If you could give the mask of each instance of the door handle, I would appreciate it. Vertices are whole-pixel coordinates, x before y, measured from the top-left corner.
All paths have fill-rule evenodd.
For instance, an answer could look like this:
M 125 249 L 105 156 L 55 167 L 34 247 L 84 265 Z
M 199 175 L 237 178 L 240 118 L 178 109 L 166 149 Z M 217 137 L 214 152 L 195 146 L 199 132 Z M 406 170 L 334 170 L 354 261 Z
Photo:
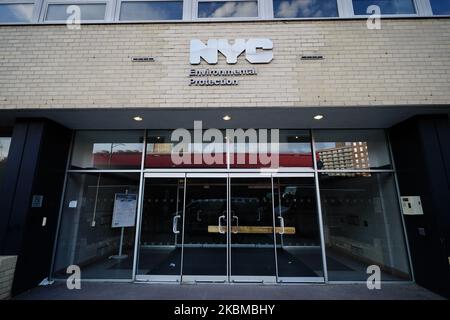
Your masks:
M 232 232 L 235 234 L 237 234 L 239 229 L 239 220 L 238 216 L 233 215 L 233 220 L 236 219 L 236 226 L 235 231 Z
M 225 215 L 221 215 L 218 220 L 219 229 L 219 233 L 224 234 L 227 232 L 223 231 L 222 232 L 222 227 L 221 220 L 224 219 L 225 219 Z
M 180 232 L 181 231 L 177 230 L 177 226 L 178 218 L 182 217 L 179 215 L 177 215 L 173 217 L 173 233 L 175 234 L 179 234 Z
M 277 217 L 280 219 L 280 224 L 282 231 L 278 234 L 285 234 L 285 229 L 284 218 L 280 216 Z

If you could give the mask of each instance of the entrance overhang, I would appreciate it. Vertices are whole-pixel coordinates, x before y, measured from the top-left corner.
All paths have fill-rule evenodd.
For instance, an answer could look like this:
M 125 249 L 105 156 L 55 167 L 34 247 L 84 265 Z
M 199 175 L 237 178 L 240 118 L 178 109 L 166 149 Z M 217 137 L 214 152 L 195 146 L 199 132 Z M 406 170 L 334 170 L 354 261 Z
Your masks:
M 436 114 L 450 114 L 450 105 L 440 106 L 403 106 L 363 107 L 295 107 L 287 108 L 269 107 L 235 108 L 156 108 L 98 109 L 43 109 L 21 110 L 0 110 L 0 127 L 12 127 L 17 118 L 48 118 L 71 129 L 156 129 L 193 128 L 194 121 L 201 120 L 204 128 L 278 128 L 282 129 L 305 128 L 388 128 L 415 115 Z M 223 120 L 223 115 L 232 115 L 232 121 Z M 315 120 L 314 116 L 320 114 L 325 117 L 320 120 Z M 132 119 L 137 116 L 144 119 L 138 122 Z

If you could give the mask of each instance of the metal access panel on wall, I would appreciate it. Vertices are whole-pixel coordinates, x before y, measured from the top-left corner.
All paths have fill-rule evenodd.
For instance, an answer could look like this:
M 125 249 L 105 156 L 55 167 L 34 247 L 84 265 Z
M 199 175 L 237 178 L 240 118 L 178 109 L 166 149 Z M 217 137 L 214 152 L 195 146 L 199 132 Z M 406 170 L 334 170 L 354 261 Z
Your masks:
M 404 215 L 422 215 L 424 214 L 422 206 L 422 204 L 420 196 L 403 196 L 405 197 L 401 197 L 402 209 Z

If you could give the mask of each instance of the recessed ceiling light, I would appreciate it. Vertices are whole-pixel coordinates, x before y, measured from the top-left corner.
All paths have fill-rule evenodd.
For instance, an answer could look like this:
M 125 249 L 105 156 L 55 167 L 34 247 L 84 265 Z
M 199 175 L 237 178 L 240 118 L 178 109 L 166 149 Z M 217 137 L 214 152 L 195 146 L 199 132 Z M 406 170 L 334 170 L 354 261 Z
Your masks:
M 135 116 L 134 118 L 133 116 L 133 120 L 138 121 L 142 121 L 143 119 L 143 118 L 139 116 Z
M 225 115 L 223 118 L 223 120 L 227 121 L 231 120 L 231 116 L 229 115 Z
M 319 114 L 317 115 L 315 115 L 314 118 L 316 120 L 320 120 L 324 118 L 324 116 Z

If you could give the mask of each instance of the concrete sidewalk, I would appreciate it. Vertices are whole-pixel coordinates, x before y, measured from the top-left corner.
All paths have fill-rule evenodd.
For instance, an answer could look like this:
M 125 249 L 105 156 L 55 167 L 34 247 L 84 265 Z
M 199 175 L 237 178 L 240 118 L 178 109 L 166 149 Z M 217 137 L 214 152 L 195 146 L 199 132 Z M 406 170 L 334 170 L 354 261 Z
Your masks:
M 67 290 L 65 282 L 57 282 L 52 285 L 44 287 L 37 287 L 14 298 L 21 300 L 38 300 L 81 299 L 94 300 L 98 299 L 115 300 L 198 300 L 307 300 L 317 299 L 324 300 L 346 299 L 344 300 L 434 300 L 443 298 L 415 284 L 382 284 L 381 290 L 368 290 L 365 284 L 329 284 L 281 285 L 233 284 L 159 284 L 90 282 L 82 283 L 81 290 Z

